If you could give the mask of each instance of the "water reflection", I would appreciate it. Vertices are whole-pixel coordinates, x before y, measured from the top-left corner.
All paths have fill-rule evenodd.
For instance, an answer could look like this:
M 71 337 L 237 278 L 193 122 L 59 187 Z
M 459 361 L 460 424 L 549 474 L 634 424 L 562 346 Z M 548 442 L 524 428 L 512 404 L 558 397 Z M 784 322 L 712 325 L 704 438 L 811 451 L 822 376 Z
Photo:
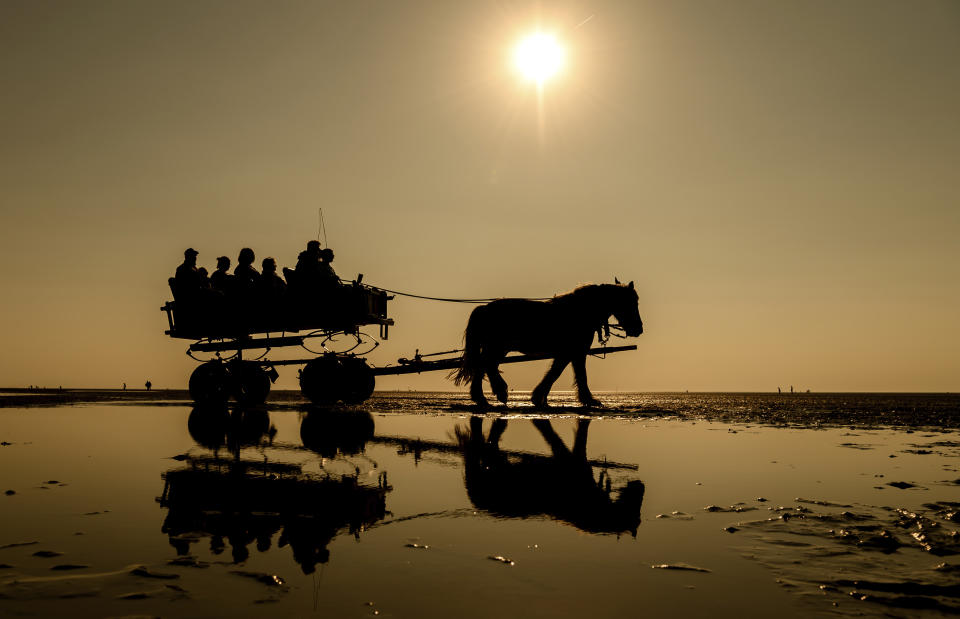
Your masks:
M 636 537 L 645 488 L 641 480 L 631 480 L 614 492 L 608 472 L 609 468 L 634 468 L 616 463 L 595 463 L 587 460 L 587 441 L 590 419 L 578 419 L 572 448 L 567 446 L 548 419 L 530 420 L 549 448 L 550 454 L 506 452 L 501 449 L 500 441 L 508 425 L 508 419 L 495 419 L 486 437 L 482 431 L 483 417 L 473 416 L 468 426 L 460 425 L 454 430 L 464 458 L 464 477 L 467 493 L 474 506 L 498 517 L 521 518 L 544 516 L 568 523 L 586 532 L 616 534 L 627 532 Z M 601 464 L 599 474 L 595 476 L 594 467 Z
M 439 464 L 462 466 L 466 493 L 473 507 L 495 518 L 545 518 L 567 523 L 587 533 L 637 535 L 645 488 L 635 475 L 636 465 L 588 459 L 587 450 L 590 419 L 577 419 L 572 443 L 568 446 L 549 419 L 518 420 L 492 419 L 485 434 L 483 417 L 474 416 L 465 424 L 456 425 L 448 442 L 376 435 L 374 418 L 364 410 L 313 408 L 300 415 L 300 444 L 277 441 L 277 431 L 265 409 L 255 409 L 197 406 L 188 417 L 188 431 L 200 449 L 178 457 L 181 463 L 163 474 L 165 485 L 159 504 L 168 511 L 161 530 L 185 562 L 193 561 L 192 550 L 207 544 L 212 555 L 229 554 L 232 564 L 244 563 L 252 553 L 290 546 L 294 560 L 307 575 L 330 559 L 329 544 L 339 534 L 348 532 L 356 536 L 374 524 L 387 524 L 386 495 L 393 490 L 384 471 L 364 453 L 368 445 L 397 447 L 394 459 L 411 455 L 419 461 L 426 452 L 442 454 Z M 532 424 L 543 443 L 538 452 L 503 448 L 500 443 L 510 424 Z M 417 477 L 426 484 L 429 472 Z
M 163 473 L 165 485 L 159 504 L 169 512 L 161 528 L 179 555 L 189 555 L 191 546 L 208 536 L 211 553 L 219 556 L 229 544 L 233 563 L 241 563 L 249 558 L 251 544 L 260 552 L 269 551 L 275 540 L 278 547 L 290 546 L 295 560 L 306 574 L 312 573 L 318 564 L 329 561 L 328 544 L 342 531 L 356 535 L 386 515 L 386 494 L 391 490 L 384 475 L 378 476 L 375 485 L 362 482 L 359 475 L 336 475 L 326 471 L 322 474 L 304 472 L 303 465 L 269 461 L 266 450 L 261 450 L 259 460 L 241 457 L 241 447 L 274 446 L 275 431 L 265 410 L 211 408 L 197 407 L 190 414 L 187 427 L 194 440 L 213 454 L 184 455 L 182 466 Z M 355 454 L 363 449 L 367 439 L 373 435 L 373 421 L 368 413 L 338 411 L 328 416 L 323 411 L 311 411 L 306 416 L 300 432 L 305 446 L 331 459 L 339 453 Z M 221 458 L 218 451 L 226 446 L 232 458 Z
M 226 406 L 198 406 L 193 409 L 188 419 L 188 431 L 196 443 L 215 452 L 225 448 L 238 457 L 240 448 L 272 443 L 277 431 L 271 424 L 268 412 L 261 408 L 248 409 L 237 407 L 231 410 Z
M 368 412 L 360 411 L 315 408 L 308 412 L 301 422 L 300 435 L 304 447 L 326 458 L 335 458 L 339 456 L 351 456 L 361 453 L 368 442 L 374 437 L 375 427 L 374 420 Z

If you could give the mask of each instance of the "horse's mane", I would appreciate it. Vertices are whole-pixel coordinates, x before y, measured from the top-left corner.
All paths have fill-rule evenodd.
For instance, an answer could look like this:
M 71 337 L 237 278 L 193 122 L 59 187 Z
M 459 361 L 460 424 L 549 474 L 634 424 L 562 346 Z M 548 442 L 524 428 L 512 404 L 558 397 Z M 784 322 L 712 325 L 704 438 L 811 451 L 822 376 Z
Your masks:
M 563 304 L 572 303 L 581 303 L 588 302 L 595 297 L 598 293 L 611 292 L 615 288 L 621 288 L 621 286 L 616 284 L 591 284 L 582 284 L 567 292 L 556 295 L 551 299 L 546 302 L 551 303 Z

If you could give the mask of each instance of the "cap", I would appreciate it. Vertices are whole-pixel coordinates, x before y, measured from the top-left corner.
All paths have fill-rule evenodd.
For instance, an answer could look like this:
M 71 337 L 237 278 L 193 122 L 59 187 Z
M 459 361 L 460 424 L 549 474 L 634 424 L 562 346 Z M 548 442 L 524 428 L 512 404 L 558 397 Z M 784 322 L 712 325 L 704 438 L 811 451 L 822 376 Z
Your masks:
M 189 248 L 184 251 L 184 255 L 187 256 L 193 255 L 194 256 L 198 255 L 198 253 L 195 249 L 191 248 Z

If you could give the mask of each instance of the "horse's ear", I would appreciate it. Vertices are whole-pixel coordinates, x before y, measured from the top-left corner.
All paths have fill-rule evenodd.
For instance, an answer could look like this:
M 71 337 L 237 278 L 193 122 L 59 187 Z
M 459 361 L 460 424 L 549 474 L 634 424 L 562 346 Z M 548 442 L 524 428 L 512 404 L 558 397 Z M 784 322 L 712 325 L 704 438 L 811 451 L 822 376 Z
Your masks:
M 628 285 L 628 286 L 630 289 L 634 289 L 634 282 L 631 280 Z
M 620 285 L 618 284 L 622 284 L 621 283 L 617 277 L 615 275 L 615 284 Z

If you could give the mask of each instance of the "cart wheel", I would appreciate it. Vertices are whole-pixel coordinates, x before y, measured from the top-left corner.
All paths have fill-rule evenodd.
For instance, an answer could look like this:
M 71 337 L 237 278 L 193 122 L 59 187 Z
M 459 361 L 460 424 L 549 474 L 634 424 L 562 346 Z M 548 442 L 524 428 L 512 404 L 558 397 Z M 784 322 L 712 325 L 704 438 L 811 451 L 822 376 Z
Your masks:
M 346 358 L 341 360 L 343 373 L 342 390 L 342 398 L 346 404 L 358 404 L 368 399 L 375 389 L 375 377 L 371 369 L 363 358 Z
M 269 376 L 259 364 L 251 362 L 241 362 L 234 365 L 231 369 L 235 379 L 234 388 L 234 396 L 237 402 L 243 405 L 259 405 L 265 402 L 270 392 L 271 384 Z
M 228 399 L 231 391 L 230 387 L 231 379 L 230 373 L 223 362 L 217 361 L 209 361 L 198 366 L 193 372 L 189 380 L 189 392 L 193 400 L 198 403 L 211 404 L 224 404 Z
M 340 361 L 332 355 L 315 358 L 307 363 L 301 372 L 300 383 L 302 393 L 312 402 L 316 404 L 334 404 L 342 397 L 342 388 L 343 376 Z

